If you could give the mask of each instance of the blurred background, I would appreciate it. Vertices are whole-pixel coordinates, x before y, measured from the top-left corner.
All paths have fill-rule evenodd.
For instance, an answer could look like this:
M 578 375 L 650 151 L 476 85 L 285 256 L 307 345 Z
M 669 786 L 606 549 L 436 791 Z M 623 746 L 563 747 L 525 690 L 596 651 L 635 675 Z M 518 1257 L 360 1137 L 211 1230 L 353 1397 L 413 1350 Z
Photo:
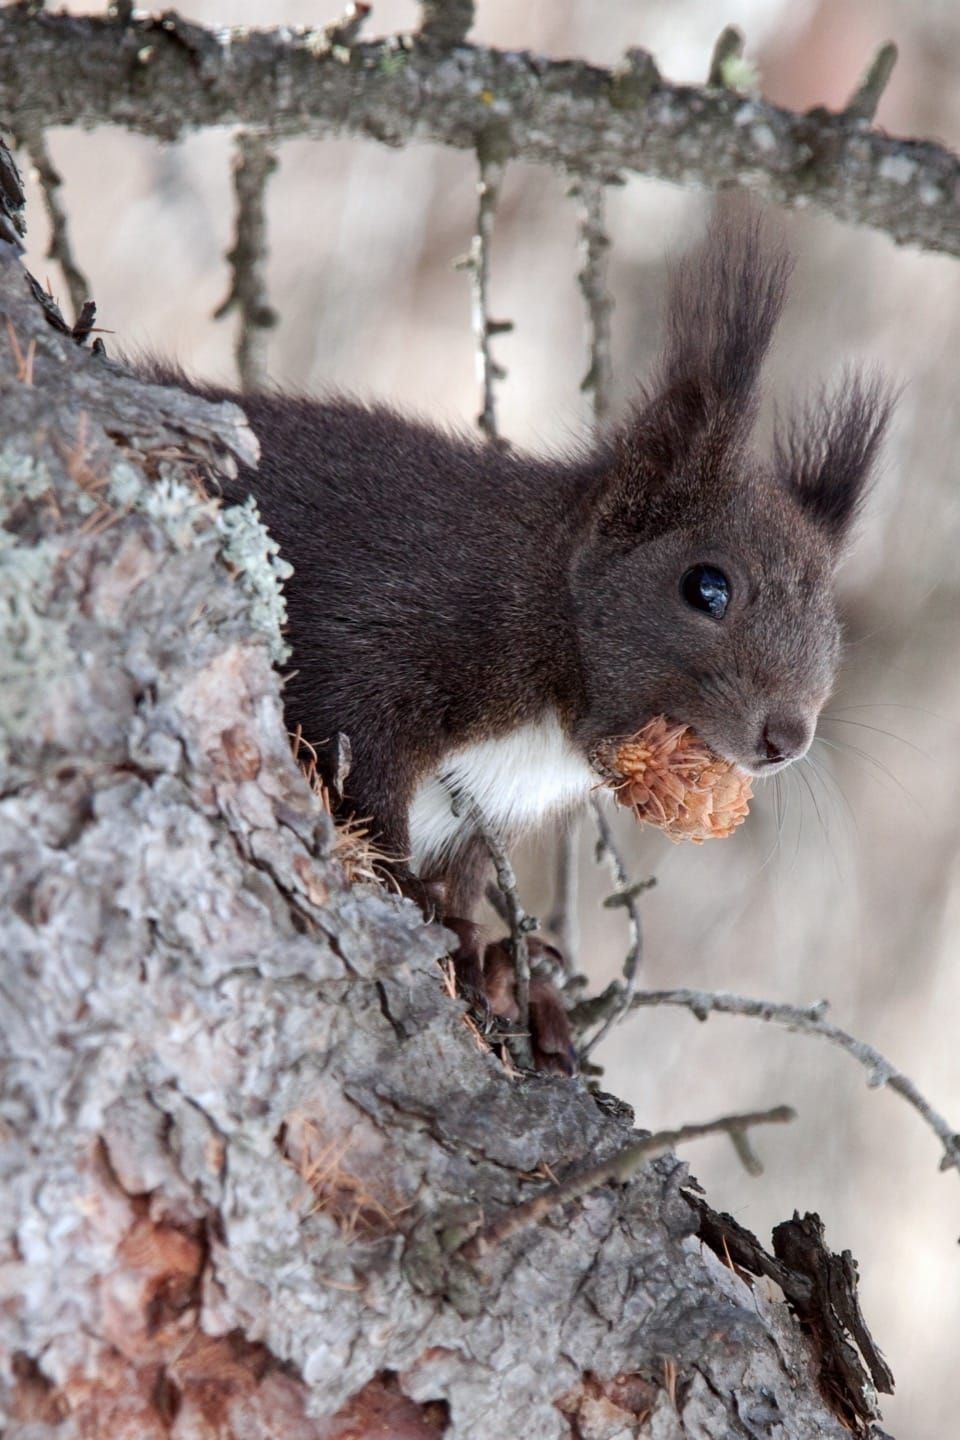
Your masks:
M 808 211 L 777 216 L 798 258 L 792 297 L 768 375 L 775 395 L 801 394 L 848 358 L 881 362 L 905 386 L 882 475 L 841 578 L 849 654 L 809 762 L 785 773 L 781 826 L 771 784 L 761 788 L 749 823 L 727 844 L 678 848 L 620 818 L 617 831 L 633 874 L 659 880 L 646 897 L 642 985 L 724 989 L 804 1004 L 829 996 L 835 1021 L 882 1049 L 960 1129 L 960 893 L 957 833 L 960 780 L 960 489 L 955 459 L 960 437 L 954 368 L 960 335 L 960 261 L 896 248 L 886 237 Z M 672 1125 L 786 1101 L 799 1109 L 797 1124 L 757 1135 L 767 1173 L 748 1178 L 726 1140 L 707 1141 L 686 1154 L 713 1201 L 769 1241 L 770 1226 L 799 1208 L 821 1213 L 832 1249 L 850 1248 L 861 1265 L 863 1310 L 898 1379 L 897 1396 L 884 1404 L 885 1425 L 902 1440 L 942 1440 L 957 1432 L 953 1378 L 960 1331 L 960 1175 L 939 1173 L 940 1144 L 897 1095 L 866 1089 L 864 1070 L 822 1041 L 743 1020 L 660 1009 L 638 1013 L 604 1042 L 605 1084 L 636 1106 L 638 1125 Z M 336 388 L 395 403 L 442 423 L 472 426 L 478 408 L 467 277 L 451 263 L 469 247 L 475 204 L 473 157 L 426 146 L 390 151 L 372 141 L 284 142 L 269 191 L 271 299 L 282 318 L 270 341 L 269 372 L 278 383 L 301 389 Z M 702 81 L 721 24 L 740 25 L 766 97 L 799 108 L 843 105 L 879 42 L 895 39 L 901 56 L 877 118 L 891 132 L 960 146 L 960 5 L 941 0 L 660 0 L 478 0 L 477 41 L 614 64 L 628 46 L 647 46 L 671 80 Z M 233 319 L 214 324 L 210 314 L 225 295 L 233 210 L 230 133 L 204 133 L 170 148 L 117 131 L 49 133 L 77 248 L 112 348 L 145 345 L 176 356 L 196 374 L 232 380 Z M 508 169 L 493 246 L 492 315 L 516 322 L 495 348 L 510 373 L 499 394 L 502 430 L 517 445 L 557 448 L 589 426 L 575 215 L 563 176 L 517 164 Z M 635 178 L 609 193 L 616 402 L 621 409 L 656 352 L 666 258 L 696 242 L 709 218 L 712 196 Z M 599 908 L 611 882 L 592 862 L 592 834 L 581 833 L 581 961 L 598 988 L 618 971 L 628 942 L 622 913 Z M 187 15 L 212 24 L 323 24 L 342 13 L 338 0 L 189 0 Z M 527 908 L 548 912 L 552 840 L 546 836 L 520 858 Z M 47 227 L 38 188 L 31 179 L 29 266 L 63 296 L 66 288 L 46 255 Z M 415 26 L 412 0 L 377 0 L 367 34 Z

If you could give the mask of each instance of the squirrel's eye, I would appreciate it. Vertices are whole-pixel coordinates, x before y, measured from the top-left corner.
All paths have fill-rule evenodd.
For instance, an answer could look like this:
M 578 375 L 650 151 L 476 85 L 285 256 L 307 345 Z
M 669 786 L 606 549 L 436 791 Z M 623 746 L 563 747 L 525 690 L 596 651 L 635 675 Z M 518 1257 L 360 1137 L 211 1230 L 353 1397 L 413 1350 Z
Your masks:
M 722 619 L 729 603 L 731 591 L 730 583 L 724 573 L 710 565 L 699 564 L 688 570 L 681 579 L 680 590 L 685 601 L 692 607 L 708 614 L 715 619 Z

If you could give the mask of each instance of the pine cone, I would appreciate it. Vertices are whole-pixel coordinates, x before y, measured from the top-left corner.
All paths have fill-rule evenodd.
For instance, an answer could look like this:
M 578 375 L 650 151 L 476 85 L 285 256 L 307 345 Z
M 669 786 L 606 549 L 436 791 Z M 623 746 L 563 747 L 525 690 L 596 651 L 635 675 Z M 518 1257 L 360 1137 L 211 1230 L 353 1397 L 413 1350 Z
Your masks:
M 732 763 L 717 757 L 691 728 L 658 715 L 628 740 L 606 742 L 595 752 L 594 763 L 621 804 L 632 808 L 637 819 L 662 829 L 675 842 L 686 838 L 698 843 L 710 838 L 725 838 L 747 817 L 752 791 L 751 777 Z

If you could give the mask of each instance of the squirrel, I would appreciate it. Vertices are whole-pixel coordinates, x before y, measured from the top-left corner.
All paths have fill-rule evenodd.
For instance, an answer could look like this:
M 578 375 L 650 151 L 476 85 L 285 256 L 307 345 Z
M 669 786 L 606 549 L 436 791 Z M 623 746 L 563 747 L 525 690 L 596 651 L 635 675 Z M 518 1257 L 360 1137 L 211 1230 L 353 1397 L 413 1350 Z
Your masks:
M 776 434 L 769 459 L 752 450 L 761 368 L 785 300 L 791 260 L 753 221 L 715 224 L 699 251 L 676 267 L 669 289 L 664 350 L 654 375 L 622 421 L 564 458 L 536 458 L 345 398 L 315 399 L 267 391 L 240 395 L 186 380 L 187 389 L 241 404 L 261 444 L 261 465 L 223 486 L 227 502 L 255 495 L 263 519 L 294 571 L 286 586 L 293 673 L 284 687 L 288 721 L 314 743 L 346 734 L 353 754 L 338 806 L 363 820 L 409 894 L 443 893 L 442 914 L 462 938 L 457 970 L 468 988 L 482 984 L 482 958 L 468 922 L 483 892 L 490 857 L 466 814 L 455 814 L 451 796 L 466 791 L 505 840 L 584 803 L 599 779 L 589 758 L 600 741 L 633 733 L 658 713 L 691 726 L 713 751 L 757 776 L 770 775 L 807 752 L 841 654 L 832 578 L 875 461 L 893 403 L 883 379 L 850 371 Z M 537 1049 L 546 1068 L 574 1068 L 564 1023 L 544 1000 Z

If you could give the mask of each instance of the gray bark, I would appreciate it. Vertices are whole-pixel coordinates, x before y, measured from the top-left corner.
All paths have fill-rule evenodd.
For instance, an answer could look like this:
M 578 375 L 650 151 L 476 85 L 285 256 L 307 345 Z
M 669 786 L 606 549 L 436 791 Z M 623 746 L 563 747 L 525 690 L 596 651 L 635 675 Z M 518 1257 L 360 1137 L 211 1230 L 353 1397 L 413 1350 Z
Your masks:
M 0 1344 L 5 1435 L 23 1440 L 277 1439 L 361 1435 L 477 1437 L 838 1437 L 847 1434 L 819 1394 L 814 1351 L 783 1302 L 725 1266 L 698 1241 L 685 1164 L 667 1156 L 623 1184 L 606 1184 L 476 1256 L 460 1242 L 569 1171 L 612 1154 L 632 1137 L 626 1122 L 575 1081 L 510 1077 L 497 1055 L 480 1047 L 442 981 L 445 934 L 387 892 L 347 881 L 335 829 L 291 757 L 273 660 L 283 660 L 281 567 L 254 513 L 222 510 L 197 484 L 198 470 L 256 454 L 241 412 L 133 381 L 49 326 L 10 247 L 0 246 L 0 982 L 3 998 Z
M 677 86 L 662 78 L 648 53 L 631 49 L 618 70 L 457 43 L 470 19 L 469 3 L 425 4 L 425 31 L 368 43 L 334 44 L 325 30 L 207 30 L 168 11 L 164 18 L 126 20 L 39 13 L 15 4 L 0 11 L 0 123 L 19 133 L 33 126 L 117 124 L 168 141 L 210 124 L 259 127 L 275 137 L 350 133 L 398 146 L 416 139 L 481 151 L 490 159 L 522 158 L 606 178 L 626 170 L 687 184 L 748 187 L 782 204 L 815 204 L 836 216 L 883 230 L 899 242 L 960 255 L 960 161 L 937 143 L 893 137 L 873 128 L 860 91 L 846 113 L 796 113 L 721 86 Z

